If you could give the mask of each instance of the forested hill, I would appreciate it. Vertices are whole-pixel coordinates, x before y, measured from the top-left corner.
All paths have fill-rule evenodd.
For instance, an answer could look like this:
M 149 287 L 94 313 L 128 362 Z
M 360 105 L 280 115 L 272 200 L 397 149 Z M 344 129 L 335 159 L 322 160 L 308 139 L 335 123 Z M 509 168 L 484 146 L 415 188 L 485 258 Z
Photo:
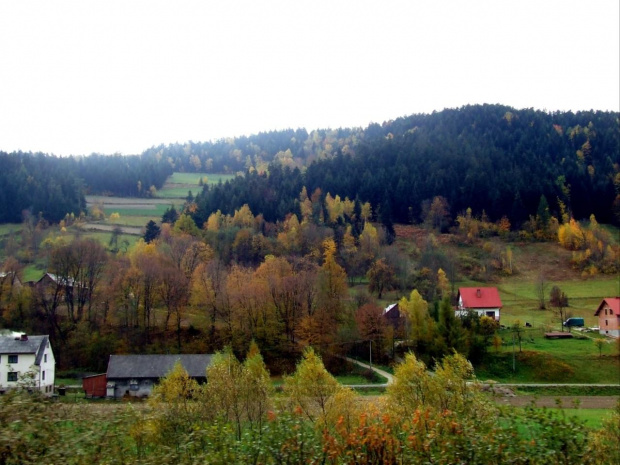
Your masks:
M 518 110 L 498 105 L 482 105 L 442 111 L 428 115 L 414 115 L 358 130 L 321 131 L 310 133 L 305 141 L 299 141 L 299 133 L 280 132 L 281 137 L 291 136 L 291 144 L 278 146 L 279 152 L 268 170 L 271 175 L 257 174 L 265 156 L 255 156 L 240 149 L 239 160 L 245 159 L 252 172 L 227 184 L 207 189 L 196 199 L 199 208 L 195 216 L 199 224 L 215 209 L 229 214 L 246 202 L 254 213 L 261 213 L 270 221 L 280 219 L 289 212 L 299 212 L 299 192 L 304 185 L 309 195 L 319 188 L 321 192 L 371 203 L 377 216 L 385 221 L 403 222 L 418 221 L 426 204 L 437 195 L 447 199 L 452 216 L 470 207 L 479 214 L 483 211 L 494 221 L 506 215 L 513 224 L 518 224 L 536 212 L 543 194 L 548 201 L 552 212 L 557 212 L 561 201 L 575 218 L 582 218 L 594 214 L 600 222 L 617 222 L 620 203 L 620 145 L 619 114 L 607 112 L 552 113 L 530 110 Z
M 29 211 L 35 215 L 41 214 L 47 221 L 58 222 L 68 213 L 78 214 L 86 209 L 85 193 L 109 194 L 123 196 L 148 196 L 150 186 L 160 188 L 173 171 L 171 163 L 160 156 L 144 155 L 140 156 L 100 155 L 94 154 L 87 157 L 59 157 L 38 153 L 25 153 L 21 152 L 5 153 L 0 151 L 0 223 L 21 221 L 23 211 Z
M 148 149 L 138 156 L 102 155 L 62 158 L 41 154 L 0 152 L 0 222 L 19 221 L 23 210 L 41 213 L 47 219 L 55 222 L 71 211 L 77 214 L 84 208 L 84 192 L 128 196 L 147 196 L 152 194 L 151 185 L 158 190 L 173 171 L 246 174 L 229 183 L 207 189 L 197 197 L 198 209 L 193 216 L 199 225 L 216 209 L 228 214 L 247 203 L 255 214 L 262 213 L 267 221 L 279 220 L 292 212 L 299 213 L 299 195 L 304 185 L 310 197 L 315 191 L 322 201 L 327 193 L 371 203 L 376 217 L 385 223 L 420 221 L 425 206 L 436 196 L 445 197 L 452 217 L 470 206 L 476 215 L 484 211 L 494 221 L 506 215 L 515 226 L 536 212 L 542 195 L 546 197 L 552 213 L 557 213 L 561 201 L 577 219 L 595 214 L 599 222 L 619 222 L 614 213 L 620 212 L 620 143 L 619 114 L 610 112 L 551 113 L 529 109 L 519 110 L 499 105 L 476 105 L 427 114 L 419 114 L 361 128 L 315 130 L 310 132 L 303 129 L 266 132 L 255 135 L 208 142 L 164 145 Z

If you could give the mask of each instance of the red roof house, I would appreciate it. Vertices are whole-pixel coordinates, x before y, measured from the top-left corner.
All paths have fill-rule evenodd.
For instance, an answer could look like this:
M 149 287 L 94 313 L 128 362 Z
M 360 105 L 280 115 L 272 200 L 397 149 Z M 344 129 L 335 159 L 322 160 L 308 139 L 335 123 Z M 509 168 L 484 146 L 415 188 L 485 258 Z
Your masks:
M 457 302 L 456 316 L 463 316 L 469 312 L 475 312 L 481 316 L 489 316 L 499 323 L 500 317 L 500 312 L 502 304 L 497 288 L 493 287 L 475 287 L 471 288 L 459 288 L 457 298 Z
M 616 337 L 620 337 L 620 297 L 604 298 L 596 311 L 594 315 L 599 317 L 599 330 L 600 334 Z

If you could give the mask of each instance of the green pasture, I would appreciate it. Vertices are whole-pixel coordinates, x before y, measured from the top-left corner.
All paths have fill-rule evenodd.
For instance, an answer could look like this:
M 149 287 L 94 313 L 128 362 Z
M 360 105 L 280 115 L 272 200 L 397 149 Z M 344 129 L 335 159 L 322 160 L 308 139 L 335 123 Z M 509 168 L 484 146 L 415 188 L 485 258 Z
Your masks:
M 610 418 L 613 412 L 608 409 L 590 409 L 568 408 L 563 407 L 558 409 L 552 408 L 541 408 L 540 411 L 545 412 L 555 417 L 564 418 L 586 424 L 584 425 L 591 429 L 596 430 L 601 428 L 605 419 Z M 519 425 L 519 430 L 528 427 L 525 425 Z M 514 409 L 524 411 L 525 409 L 517 407 Z
M 566 280 L 549 282 L 545 285 L 545 289 L 547 298 L 550 291 L 553 286 L 557 286 L 569 296 L 569 304 L 571 300 L 596 299 L 617 295 L 620 282 L 617 276 L 600 275 L 594 278 L 575 280 Z M 536 282 L 506 278 L 498 287 L 503 303 L 520 302 L 526 301 L 538 303 Z
M 20 233 L 22 228 L 22 224 L 18 223 L 7 223 L 3 224 L 0 224 L 0 237 L 8 235 L 12 233 L 16 234 Z
M 584 409 L 564 408 L 562 410 L 568 418 L 575 418 L 579 421 L 584 422 L 589 428 L 596 429 L 601 429 L 604 420 L 611 417 L 612 413 L 609 409 Z
M 214 185 L 220 182 L 223 183 L 234 178 L 236 175 L 200 173 L 182 173 L 176 172 L 167 179 L 166 183 L 157 193 L 157 198 L 186 199 L 190 190 L 194 197 L 203 190 L 199 184 L 201 177 L 208 184 Z
M 513 346 L 512 333 L 508 330 L 501 330 L 499 334 L 504 343 L 497 352 L 491 347 L 485 361 L 476 367 L 476 377 L 481 380 L 492 380 L 505 383 L 577 383 L 620 384 L 620 361 L 617 342 L 604 344 L 601 357 L 594 342 L 595 336 L 583 336 L 571 339 L 545 339 L 542 329 L 524 330 L 520 352 L 517 340 Z M 514 357 L 516 371 L 513 371 L 513 353 Z
M 22 272 L 22 278 L 23 282 L 33 281 L 37 281 L 44 275 L 46 271 L 42 262 L 38 262 L 25 266 Z
M 105 247 L 109 250 L 109 245 L 112 234 L 111 232 L 97 231 L 91 231 L 83 234 L 82 233 L 82 237 L 95 239 L 101 243 Z M 118 238 L 118 246 L 121 250 L 124 248 L 130 249 L 140 238 L 139 236 L 125 234 L 121 234 Z
M 147 207 L 142 206 L 134 208 L 128 207 L 119 208 L 118 206 L 110 207 L 104 205 L 103 210 L 106 216 L 116 212 L 122 217 L 144 217 L 151 218 L 156 217 L 160 220 L 164 213 L 173 203 L 178 210 L 182 203 L 174 202 L 163 204 L 154 204 Z M 148 218 L 144 223 L 148 222 Z
M 194 187 L 179 187 L 163 188 L 157 192 L 157 197 L 161 198 L 180 199 L 186 199 L 190 191 L 194 197 L 203 189 L 199 186 Z
M 155 222 L 160 222 L 162 218 L 155 215 L 151 216 L 136 216 L 132 215 L 126 216 L 121 215 L 119 219 L 115 220 L 111 220 L 108 218 L 103 224 L 111 225 L 114 226 L 143 227 L 151 220 Z
M 237 175 L 227 174 L 203 173 L 187 173 L 175 172 L 167 179 L 166 183 L 179 184 L 195 184 L 197 187 L 201 178 L 206 178 L 208 184 L 216 184 L 220 182 L 220 181 L 224 183 L 228 180 L 234 179 Z

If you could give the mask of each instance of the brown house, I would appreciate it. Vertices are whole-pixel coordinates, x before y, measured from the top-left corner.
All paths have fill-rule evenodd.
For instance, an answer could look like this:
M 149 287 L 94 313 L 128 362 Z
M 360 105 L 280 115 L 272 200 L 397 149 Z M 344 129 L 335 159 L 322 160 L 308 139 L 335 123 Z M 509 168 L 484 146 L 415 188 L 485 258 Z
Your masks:
M 599 317 L 599 332 L 604 335 L 616 337 L 616 338 L 620 337 L 620 297 L 604 298 L 596 311 L 594 315 Z
M 398 303 L 390 305 L 384 309 L 383 313 L 383 317 L 387 322 L 394 330 L 395 337 L 400 338 L 404 337 L 405 321 L 405 315 L 400 311 Z

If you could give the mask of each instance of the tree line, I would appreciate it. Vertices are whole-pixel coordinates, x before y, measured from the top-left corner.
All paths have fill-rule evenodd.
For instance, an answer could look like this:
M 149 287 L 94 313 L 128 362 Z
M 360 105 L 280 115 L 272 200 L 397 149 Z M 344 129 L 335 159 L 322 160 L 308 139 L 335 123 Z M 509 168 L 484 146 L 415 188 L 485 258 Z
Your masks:
M 304 185 L 309 193 L 317 190 L 374 204 L 376 217 L 386 224 L 419 222 L 434 197 L 445 197 L 452 219 L 469 208 L 486 214 L 496 222 L 505 215 L 516 228 L 536 212 L 541 194 L 546 197 L 551 212 L 558 216 L 562 206 L 578 221 L 594 214 L 601 223 L 620 223 L 620 135 L 618 129 L 618 113 L 596 111 L 576 112 L 547 112 L 496 105 L 473 105 L 429 114 L 417 114 L 359 128 L 271 131 L 243 137 L 151 147 L 138 156 L 102 155 L 62 158 L 40 154 L 0 153 L 0 162 L 9 168 L 0 177 L 3 198 L 0 221 L 18 221 L 23 209 L 56 222 L 68 212 L 79 216 L 81 192 L 129 196 L 147 196 L 160 187 L 173 171 L 236 173 L 243 176 L 220 186 L 208 187 L 198 196 L 199 216 L 204 218 L 217 209 L 229 214 L 247 203 L 253 211 L 263 213 L 269 221 L 283 220 L 288 213 L 299 213 L 294 199 Z
M 386 223 L 416 223 L 424 218 L 428 204 L 438 195 L 446 200 L 452 218 L 469 208 L 484 213 L 495 221 L 506 216 L 517 228 L 537 211 L 541 195 L 546 197 L 550 210 L 558 216 L 563 207 L 579 220 L 593 214 L 603 223 L 619 223 L 620 203 L 620 140 L 617 114 L 605 112 L 552 113 L 530 110 L 518 110 L 498 105 L 483 105 L 443 111 L 429 115 L 416 115 L 370 126 L 355 133 L 351 139 L 324 139 L 322 146 L 330 149 L 328 154 L 322 151 L 320 156 L 302 158 L 276 157 L 263 171 L 251 166 L 244 177 L 235 179 L 222 186 L 206 187 L 196 200 L 203 216 L 216 207 L 227 213 L 247 202 L 254 211 L 266 212 L 269 219 L 282 219 L 285 212 L 295 211 L 292 204 L 301 184 L 311 193 L 317 189 L 353 199 L 358 198 L 375 206 L 376 218 Z M 272 205 L 263 209 L 266 197 Z
M 77 216 L 86 212 L 85 194 L 95 194 L 142 197 L 151 195 L 151 186 L 159 189 L 173 172 L 171 164 L 156 157 L 142 156 L 122 156 L 118 155 L 106 156 L 94 154 L 87 157 L 59 157 L 38 153 L 26 153 L 22 152 L 6 153 L 0 152 L 0 223 L 20 223 L 26 213 L 31 216 L 40 217 L 48 222 L 59 223 L 68 213 Z

